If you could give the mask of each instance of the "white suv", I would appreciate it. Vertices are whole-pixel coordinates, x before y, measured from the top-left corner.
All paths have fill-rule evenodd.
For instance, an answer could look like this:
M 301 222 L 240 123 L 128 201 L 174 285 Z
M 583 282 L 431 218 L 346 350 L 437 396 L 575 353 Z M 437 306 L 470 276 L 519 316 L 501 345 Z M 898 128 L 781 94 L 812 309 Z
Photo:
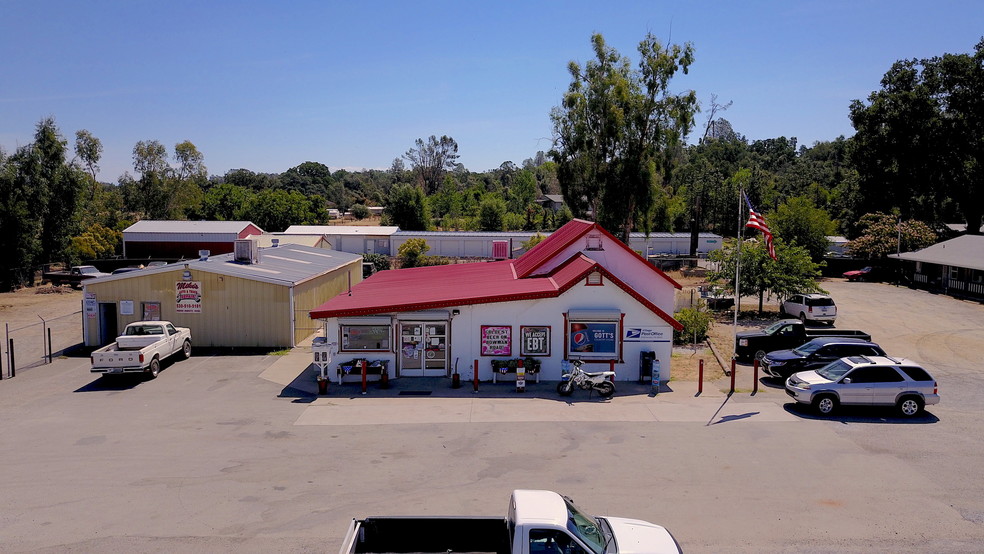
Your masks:
M 812 405 L 820 415 L 831 415 L 839 405 L 875 405 L 896 406 L 903 416 L 909 417 L 919 414 L 925 406 L 939 403 L 938 384 L 926 370 L 910 360 L 883 356 L 859 356 L 842 358 L 817 370 L 800 372 L 788 377 L 785 387 L 787 394 L 800 403 Z
M 793 294 L 781 304 L 781 313 L 798 318 L 805 323 L 809 321 L 826 322 L 833 325 L 837 315 L 837 308 L 832 298 L 824 294 L 812 293 L 808 294 Z

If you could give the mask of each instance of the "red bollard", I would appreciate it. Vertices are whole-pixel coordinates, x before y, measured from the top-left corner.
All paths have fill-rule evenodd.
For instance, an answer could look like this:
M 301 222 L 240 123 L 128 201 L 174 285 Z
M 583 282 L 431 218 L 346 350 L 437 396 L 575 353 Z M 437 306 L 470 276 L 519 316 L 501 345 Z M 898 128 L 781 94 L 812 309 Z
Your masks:
M 702 392 L 703 384 L 704 361 L 702 358 L 699 362 L 699 370 L 698 389 L 697 393 L 698 397 Z
M 361 379 L 362 394 L 366 394 L 367 390 L 367 361 L 362 359 L 361 366 L 361 373 L 362 381 Z
M 479 362 L 476 358 L 474 361 L 474 370 L 473 383 L 474 393 L 477 393 L 479 389 Z
M 753 390 L 752 395 L 754 395 L 758 392 L 759 376 L 759 360 L 755 359 L 753 364 L 754 372 Z
M 731 368 L 731 373 L 730 390 L 729 395 L 735 393 L 735 384 L 736 364 L 736 360 L 732 359 Z

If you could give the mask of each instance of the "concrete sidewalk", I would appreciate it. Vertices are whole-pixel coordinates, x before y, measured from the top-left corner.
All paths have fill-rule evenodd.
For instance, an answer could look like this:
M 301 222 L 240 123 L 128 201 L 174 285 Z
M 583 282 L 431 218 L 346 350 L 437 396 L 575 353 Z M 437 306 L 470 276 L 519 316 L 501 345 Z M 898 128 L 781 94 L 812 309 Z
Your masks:
M 729 396 L 730 377 L 704 384 L 702 393 L 697 395 L 698 383 L 690 381 L 674 381 L 663 383 L 658 395 L 653 395 L 649 383 L 618 381 L 616 395 L 608 400 L 586 391 L 577 391 L 570 397 L 560 397 L 556 391 L 557 382 L 528 380 L 525 392 L 517 392 L 514 382 L 480 382 L 476 392 L 472 381 L 461 377 L 460 388 L 452 388 L 450 378 L 409 378 L 391 379 L 385 389 L 377 382 L 369 382 L 363 394 L 361 383 L 330 384 L 328 394 L 319 396 L 316 379 L 319 370 L 312 362 L 309 340 L 283 356 L 259 376 L 282 385 L 299 395 L 313 398 L 295 425 L 347 425 L 578 421 L 605 421 L 700 422 L 711 424 L 747 419 L 758 421 L 796 421 L 800 419 L 783 409 L 786 394 L 780 388 L 768 387 L 760 382 L 758 393 L 753 396 L 753 369 L 749 366 L 737 366 L 735 394 Z

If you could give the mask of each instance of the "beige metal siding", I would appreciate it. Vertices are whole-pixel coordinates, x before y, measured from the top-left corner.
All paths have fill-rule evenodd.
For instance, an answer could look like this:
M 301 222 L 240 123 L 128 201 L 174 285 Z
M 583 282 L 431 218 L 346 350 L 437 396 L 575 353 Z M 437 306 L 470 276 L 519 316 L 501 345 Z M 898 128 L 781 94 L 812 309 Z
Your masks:
M 111 335 L 116 336 L 128 323 L 142 319 L 142 302 L 161 302 L 161 318 L 191 329 L 194 345 L 228 347 L 291 347 L 319 329 L 320 322 L 309 318 L 309 311 L 331 298 L 346 291 L 351 277 L 352 286 L 362 280 L 361 260 L 356 260 L 340 268 L 297 284 L 294 288 L 294 314 L 291 314 L 290 286 L 221 275 L 192 269 L 192 281 L 202 282 L 202 313 L 176 313 L 176 283 L 182 280 L 183 267 L 178 266 L 172 271 L 140 275 L 138 271 L 131 277 L 103 283 L 86 284 L 86 292 L 95 294 L 97 303 L 113 303 L 116 307 L 118 328 Z M 99 346 L 98 318 L 86 320 L 85 345 Z M 131 316 L 118 313 L 120 300 L 133 300 L 134 312 Z M 294 335 L 290 334 L 294 315 Z
M 328 300 L 348 290 L 350 274 L 352 286 L 362 281 L 362 271 L 361 260 L 355 260 L 347 265 L 315 278 L 299 284 L 295 286 L 294 295 L 295 323 L 295 345 L 321 328 L 321 321 L 310 318 L 309 312 Z
M 97 302 L 114 302 L 117 306 L 118 333 L 126 324 L 142 319 L 141 302 L 161 302 L 161 318 L 192 330 L 193 343 L 197 346 L 282 347 L 293 345 L 290 329 L 289 287 L 193 270 L 191 280 L 202 282 L 202 313 L 176 313 L 176 283 L 182 280 L 183 267 L 174 271 L 136 276 L 126 279 L 87 285 L 86 292 L 95 293 Z M 98 320 L 89 320 L 86 344 L 95 345 L 98 340 Z M 119 314 L 119 300 L 133 300 L 134 315 Z

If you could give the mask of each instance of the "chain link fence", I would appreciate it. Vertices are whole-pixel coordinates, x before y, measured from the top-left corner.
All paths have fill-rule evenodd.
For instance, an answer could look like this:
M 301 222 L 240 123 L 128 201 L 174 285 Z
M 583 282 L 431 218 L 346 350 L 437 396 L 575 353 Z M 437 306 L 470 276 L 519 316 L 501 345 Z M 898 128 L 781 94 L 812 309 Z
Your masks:
M 80 345 L 81 329 L 81 310 L 69 314 L 45 320 L 39 317 L 38 323 L 16 326 L 4 323 L 3 332 L 4 341 L 2 346 L 3 376 L 7 378 L 17 371 L 28 369 L 48 363 L 49 356 L 56 357 L 68 350 Z

